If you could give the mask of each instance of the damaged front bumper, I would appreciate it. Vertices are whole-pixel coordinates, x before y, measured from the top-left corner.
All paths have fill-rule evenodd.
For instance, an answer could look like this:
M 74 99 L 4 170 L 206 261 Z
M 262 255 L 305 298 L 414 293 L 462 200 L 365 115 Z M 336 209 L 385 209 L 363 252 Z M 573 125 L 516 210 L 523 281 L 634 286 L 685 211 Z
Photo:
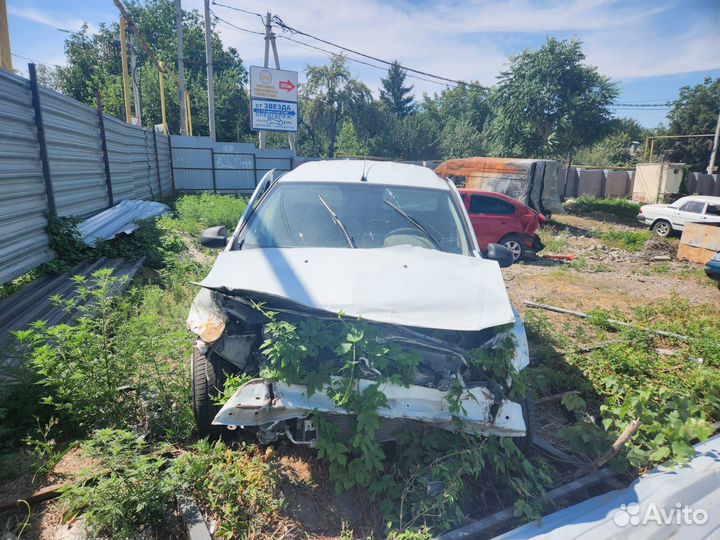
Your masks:
M 526 429 L 521 404 L 504 399 L 498 399 L 485 387 L 466 388 L 459 396 L 460 412 L 456 417 L 463 422 L 455 423 L 448 399 L 450 392 L 414 385 L 406 387 L 392 384 L 383 384 L 378 388 L 387 398 L 387 406 L 376 410 L 382 419 L 398 419 L 418 422 L 455 432 L 460 425 L 463 431 L 475 435 L 492 435 L 518 437 L 525 436 Z M 255 379 L 244 385 L 228 400 L 214 419 L 213 424 L 240 427 L 258 426 L 265 431 L 289 435 L 284 422 L 296 419 L 304 419 L 313 413 L 348 414 L 346 410 L 335 405 L 325 388 L 309 396 L 305 386 Z M 360 379 L 357 390 L 361 393 L 376 382 Z M 309 438 L 301 442 L 313 445 L 315 440 Z

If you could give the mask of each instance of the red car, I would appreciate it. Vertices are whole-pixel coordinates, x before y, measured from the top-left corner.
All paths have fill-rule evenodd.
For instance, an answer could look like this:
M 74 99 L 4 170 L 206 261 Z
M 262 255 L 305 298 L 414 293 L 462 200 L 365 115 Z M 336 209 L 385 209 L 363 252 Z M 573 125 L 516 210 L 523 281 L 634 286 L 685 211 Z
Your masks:
M 544 246 L 536 234 L 541 225 L 546 222 L 546 218 L 542 215 L 519 201 L 503 194 L 461 188 L 459 190 L 473 226 L 480 248 L 484 250 L 491 243 L 497 243 L 503 245 L 512 251 L 514 261 L 542 250 Z

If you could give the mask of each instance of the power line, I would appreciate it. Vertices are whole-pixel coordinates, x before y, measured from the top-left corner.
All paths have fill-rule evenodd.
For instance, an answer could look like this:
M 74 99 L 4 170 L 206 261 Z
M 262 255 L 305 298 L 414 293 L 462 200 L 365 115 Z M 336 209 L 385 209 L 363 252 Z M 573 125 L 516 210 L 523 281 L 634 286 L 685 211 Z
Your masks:
M 64 67 L 62 66 L 57 64 L 39 61 L 19 54 L 13 53 L 11 53 L 12 56 L 37 64 L 49 66 L 59 68 Z
M 278 37 L 297 44 L 332 55 L 337 54 L 332 51 L 326 49 L 311 45 L 305 42 L 288 37 L 288 36 L 281 35 L 276 37 Z M 377 69 L 381 70 L 385 72 L 387 68 L 383 66 L 379 66 L 368 62 L 347 56 L 346 58 L 351 61 Z M 410 74 L 405 74 L 410 78 L 428 82 L 444 86 L 451 86 L 450 83 L 441 82 L 437 80 L 429 79 Z M 457 87 L 457 85 L 452 85 L 453 87 Z
M 280 17 L 274 15 L 273 20 L 285 31 L 302 35 L 353 54 L 387 65 L 391 65 L 395 62 L 386 60 L 354 50 L 349 48 L 302 31 L 285 24 Z M 476 83 L 470 83 L 460 80 L 453 79 L 437 75 L 424 71 L 400 65 L 403 70 L 425 76 L 459 85 L 471 86 L 469 85 L 481 86 Z
M 277 37 L 299 45 L 331 55 L 335 55 L 336 53 L 327 49 L 321 48 L 290 37 L 289 36 L 279 35 Z M 223 19 L 213 12 L 213 14 L 218 20 L 220 22 L 233 28 L 247 33 L 262 36 L 266 35 L 262 32 L 255 31 L 242 27 Z M 374 64 L 348 56 L 346 58 L 351 61 L 374 68 L 379 70 L 386 71 L 386 67 Z M 431 79 L 425 78 L 410 74 L 406 75 L 411 78 L 445 86 L 450 86 L 450 84 Z
M 218 16 L 213 12 L 211 12 L 219 21 L 233 28 L 250 34 L 259 35 L 264 37 L 266 33 L 251 30 L 243 27 L 241 27 L 223 19 Z
M 394 62 L 386 60 L 360 52 L 302 31 L 285 24 L 283 20 L 278 16 L 274 16 L 273 21 L 281 27 L 286 32 L 302 35 L 352 54 L 387 65 L 392 65 Z M 457 85 L 474 86 L 481 86 L 476 83 L 470 83 L 437 75 L 401 65 L 400 66 L 404 71 L 422 75 Z M 213 4 L 216 5 L 259 17 L 263 21 L 263 16 L 258 13 L 223 4 L 213 1 Z M 333 52 L 317 48 L 329 54 L 335 54 Z M 310 45 L 300 42 L 303 45 L 308 46 Z M 278 36 L 288 38 L 286 36 Z
M 221 3 L 216 2 L 213 0 L 212 4 L 247 14 L 254 15 L 260 18 L 264 25 L 265 24 L 264 17 L 261 13 L 255 12 L 243 9 L 238 7 L 226 5 Z

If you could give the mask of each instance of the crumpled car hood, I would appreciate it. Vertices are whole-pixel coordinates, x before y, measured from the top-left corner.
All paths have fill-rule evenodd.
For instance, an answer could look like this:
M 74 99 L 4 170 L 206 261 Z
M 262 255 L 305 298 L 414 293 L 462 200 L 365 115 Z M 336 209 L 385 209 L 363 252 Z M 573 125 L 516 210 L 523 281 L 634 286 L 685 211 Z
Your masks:
M 474 331 L 514 322 L 515 319 L 498 264 L 493 261 L 458 255 L 412 246 L 396 246 L 379 249 L 317 248 L 281 248 L 226 251 L 220 254 L 208 276 L 201 283 L 202 287 L 230 293 L 255 292 L 284 299 L 312 308 L 378 322 L 433 329 Z

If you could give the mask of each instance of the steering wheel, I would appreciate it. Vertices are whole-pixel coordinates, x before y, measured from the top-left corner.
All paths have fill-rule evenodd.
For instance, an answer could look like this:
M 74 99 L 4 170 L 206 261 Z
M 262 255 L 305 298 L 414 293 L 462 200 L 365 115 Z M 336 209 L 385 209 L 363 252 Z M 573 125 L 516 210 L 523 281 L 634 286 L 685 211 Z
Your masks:
M 390 247 L 400 245 L 409 245 L 431 249 L 436 249 L 435 244 L 424 234 L 420 231 L 414 228 L 402 227 L 390 231 L 386 236 L 384 242 L 384 247 Z

